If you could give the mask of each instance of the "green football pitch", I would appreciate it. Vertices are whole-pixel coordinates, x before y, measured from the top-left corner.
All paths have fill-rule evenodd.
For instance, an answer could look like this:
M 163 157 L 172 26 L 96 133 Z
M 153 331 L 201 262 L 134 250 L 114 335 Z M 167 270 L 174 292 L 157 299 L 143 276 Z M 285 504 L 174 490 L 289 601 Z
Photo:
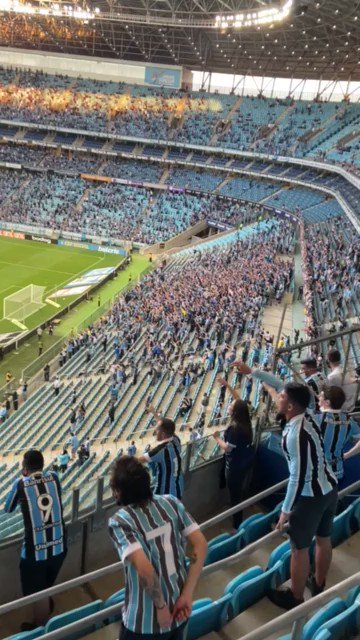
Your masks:
M 72 280 L 90 270 L 118 265 L 122 260 L 121 256 L 74 248 L 43 244 L 39 242 L 0 237 L 0 333 L 7 333 L 20 331 L 13 323 L 3 318 L 3 299 L 30 284 L 46 287 L 44 297 L 59 289 Z M 60 305 L 59 309 L 48 303 L 41 309 L 27 318 L 24 322 L 27 328 L 31 329 L 44 322 L 70 303 L 76 296 L 62 298 L 57 298 L 56 303 Z

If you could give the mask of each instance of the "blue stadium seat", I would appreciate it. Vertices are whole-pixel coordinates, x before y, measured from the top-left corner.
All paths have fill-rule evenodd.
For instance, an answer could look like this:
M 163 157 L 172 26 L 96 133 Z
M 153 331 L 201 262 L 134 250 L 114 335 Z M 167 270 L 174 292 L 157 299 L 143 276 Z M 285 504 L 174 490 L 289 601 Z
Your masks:
M 205 562 L 205 566 L 221 560 L 236 553 L 242 547 L 243 539 L 243 531 L 241 530 L 232 536 L 228 536 L 228 538 L 221 541 L 216 544 L 211 545 L 208 550 L 207 556 Z
M 248 523 L 244 528 L 243 537 L 246 545 L 258 539 L 271 532 L 272 524 L 276 522 L 278 518 L 281 508 L 281 504 L 268 514 L 256 516 L 254 520 Z
M 277 587 L 282 581 L 283 568 L 282 561 L 280 559 L 273 567 L 264 571 L 258 565 L 244 572 L 229 582 L 224 591 L 225 595 L 231 593 L 230 614 L 230 618 L 232 619 L 266 596 L 269 590 Z
M 105 609 L 114 605 L 120 603 L 124 602 L 125 598 L 125 590 L 124 588 L 109 596 L 103 603 L 103 608 Z M 111 616 L 105 620 L 104 619 L 104 624 L 111 624 L 121 619 L 121 610 L 119 613 Z
M 322 626 L 333 618 L 346 610 L 346 604 L 339 598 L 335 598 L 324 607 L 314 614 L 304 626 L 301 634 L 298 640 L 313 640 L 316 633 L 320 628 Z M 289 634 L 279 639 L 280 640 L 291 640 L 291 635 Z
M 99 611 L 102 607 L 102 600 L 98 600 L 76 609 L 71 610 L 53 617 L 49 621 L 46 625 L 45 630 L 45 634 L 55 630 L 87 617 Z M 76 633 L 67 636 L 67 640 L 76 640 L 81 637 L 91 633 L 99 627 L 99 624 L 90 624 L 88 627 Z
M 353 513 L 353 504 L 352 504 L 340 514 L 334 518 L 331 539 L 333 547 L 337 546 L 343 542 L 351 536 L 351 528 L 350 523 L 351 517 Z
M 343 640 L 344 638 L 348 639 L 357 635 L 360 631 L 360 603 L 356 603 L 327 622 L 323 624 L 313 638 L 313 640 Z
M 194 602 L 192 613 L 190 617 L 187 635 L 187 640 L 194 640 L 208 633 L 219 630 L 226 622 L 228 618 L 228 613 L 231 596 L 231 594 L 226 594 L 217 600 L 213 601 L 207 598 Z

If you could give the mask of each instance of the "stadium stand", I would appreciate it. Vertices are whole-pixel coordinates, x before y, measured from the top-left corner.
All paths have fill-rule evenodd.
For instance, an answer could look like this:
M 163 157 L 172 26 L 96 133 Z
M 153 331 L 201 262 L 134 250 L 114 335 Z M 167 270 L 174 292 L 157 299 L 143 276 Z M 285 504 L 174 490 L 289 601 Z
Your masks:
M 143 630 L 154 629 L 166 612 L 168 595 L 199 560 L 194 553 L 165 585 L 169 558 L 162 547 L 180 556 L 176 530 L 155 531 L 166 515 L 183 533 L 196 532 L 184 509 L 196 512 L 209 545 L 191 609 L 184 603 L 188 640 L 350 640 L 360 635 L 360 579 L 358 569 L 360 525 L 359 466 L 350 436 L 359 439 L 360 307 L 360 127 L 357 17 L 348 0 L 336 9 L 331 3 L 295 3 L 279 21 L 247 15 L 248 24 L 233 26 L 225 5 L 189 2 L 184 12 L 153 3 L 129 3 L 131 13 L 102 16 L 103 8 L 83 7 L 91 16 L 79 19 L 63 4 L 34 10 L 30 4 L 0 11 L 0 46 L 6 45 L 4 60 L 36 39 L 32 69 L 0 67 L 0 241 L 22 240 L 64 244 L 94 252 L 94 268 L 101 264 L 100 252 L 118 255 L 123 261 L 99 288 L 85 288 L 74 312 L 46 298 L 55 321 L 0 336 L 0 372 L 6 384 L 0 391 L 0 504 L 7 512 L 0 512 L 0 629 L 6 640 L 61 638 L 115 640 L 127 606 L 125 588 L 143 590 L 142 559 L 133 564 L 125 557 L 128 544 L 145 549 L 147 566 L 154 546 L 161 562 L 160 587 L 149 616 L 144 613 L 149 591 L 130 605 Z M 69 534 L 69 550 L 56 587 L 35 597 L 51 606 L 51 613 L 20 627 L 33 598 L 8 603 L 26 589 L 24 569 L 31 548 L 32 583 L 43 574 L 38 560 L 56 560 L 62 529 L 58 484 L 46 496 L 58 512 L 55 524 L 43 494 L 47 485 L 21 459 L 29 448 L 44 453 L 45 474 L 57 473 L 61 487 L 63 512 Z M 127 492 L 114 482 L 114 463 L 130 458 L 146 465 L 155 491 L 181 496 L 182 504 L 169 500 L 161 510 L 148 502 L 129 501 L 129 521 L 118 515 L 110 521 L 110 533 L 124 563 L 115 566 L 107 525 Z M 298 528 L 304 536 L 328 485 L 341 500 L 327 509 L 329 532 L 313 528 L 308 545 L 295 544 L 296 508 L 303 498 L 311 507 Z M 321 393 L 335 371 L 348 408 L 323 412 Z M 306 358 L 315 362 L 319 396 L 297 405 L 299 385 L 285 388 L 275 402 L 275 389 L 301 381 L 303 395 L 314 389 L 305 374 Z M 241 468 L 241 488 L 235 501 L 230 481 L 230 463 L 250 455 L 252 464 Z M 274 590 L 291 585 L 290 595 L 287 615 L 274 602 Z M 308 548 L 307 587 L 299 589 L 299 557 Z M 33 528 L 21 553 L 21 586 L 14 568 L 22 535 Z M 17 364 L 28 347 L 40 355 L 24 369 Z M 21 488 L 22 510 L 12 508 L 14 480 Z M 42 335 L 56 333 L 48 354 L 43 352 Z M 36 56 L 42 56 L 52 72 L 36 70 Z M 213 86 L 233 72 L 224 94 Z M 228 426 L 236 430 L 240 419 L 242 430 L 234 446 Z M 278 376 L 279 387 L 264 384 L 272 371 Z M 297 485 L 291 508 L 285 509 L 295 478 Z M 54 50 L 65 73 L 54 73 Z M 131 264 L 147 261 L 141 276 Z M 346 422 L 346 437 L 336 429 L 340 419 Z M 24 373 L 34 365 L 38 374 L 28 380 Z M 79 288 L 93 276 L 77 275 Z M 337 79 L 341 79 L 342 98 L 334 93 Z M 329 423 L 334 435 L 329 456 L 328 446 Z M 0 267 L 13 264 L 0 254 Z M 174 429 L 180 442 L 161 428 Z M 0 295 L 15 287 L 6 281 Z M 253 77 L 262 68 L 270 77 Z M 345 473 L 338 472 L 335 450 Z M 202 75 L 196 91 L 190 87 Z M 42 366 L 50 361 L 51 375 Z M 152 535 L 143 535 L 149 522 Z

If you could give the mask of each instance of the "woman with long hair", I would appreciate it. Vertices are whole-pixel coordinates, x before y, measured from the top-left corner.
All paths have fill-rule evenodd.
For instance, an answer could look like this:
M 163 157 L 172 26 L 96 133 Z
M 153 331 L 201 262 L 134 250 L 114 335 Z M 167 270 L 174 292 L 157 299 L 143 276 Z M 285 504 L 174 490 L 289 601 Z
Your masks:
M 224 433 L 224 437 L 220 438 L 220 432 L 216 431 L 212 434 L 219 446 L 224 451 L 225 457 L 225 477 L 230 496 L 230 501 L 232 506 L 239 504 L 244 498 L 246 491 L 250 474 L 254 460 L 253 433 L 248 403 L 240 398 L 238 394 L 223 378 L 219 378 L 219 383 L 227 388 L 234 400 L 229 407 L 230 423 Z M 236 530 L 241 524 L 243 515 L 241 511 L 233 514 L 233 525 Z

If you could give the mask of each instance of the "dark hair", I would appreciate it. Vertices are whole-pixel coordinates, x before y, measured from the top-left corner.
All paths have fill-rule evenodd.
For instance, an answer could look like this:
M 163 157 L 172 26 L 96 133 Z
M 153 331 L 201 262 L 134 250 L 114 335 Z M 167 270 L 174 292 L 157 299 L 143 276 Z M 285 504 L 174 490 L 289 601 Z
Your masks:
M 315 358 L 309 357 L 307 358 L 305 358 L 300 361 L 301 364 L 312 368 L 317 368 L 317 363 Z
M 24 453 L 23 462 L 23 466 L 30 472 L 42 471 L 44 467 L 44 460 L 43 455 L 40 450 L 31 449 Z
M 248 442 L 248 444 L 252 444 L 253 435 L 252 430 L 252 425 L 248 405 L 244 400 L 239 399 L 234 402 L 231 417 L 231 422 L 230 426 L 234 427 L 235 429 L 239 429 L 244 437 Z
M 137 458 L 128 456 L 124 456 L 116 460 L 113 465 L 110 480 L 110 486 L 113 491 L 120 493 L 119 500 L 119 504 L 125 506 L 130 504 L 140 506 L 152 499 L 152 492 L 150 484 L 150 476 L 147 470 Z
M 298 383 L 292 382 L 285 385 L 284 389 L 291 403 L 296 405 L 304 410 L 308 407 L 311 398 L 311 394 L 309 388 L 305 385 Z
M 341 355 L 339 351 L 336 349 L 332 349 L 328 351 L 327 355 L 327 359 L 329 363 L 333 364 L 340 363 L 341 359 Z
M 174 435 L 175 431 L 175 425 L 174 421 L 168 418 L 162 418 L 159 425 L 161 429 L 167 437 L 171 437 Z
M 338 386 L 325 386 L 322 390 L 324 394 L 324 398 L 330 402 L 330 407 L 335 410 L 340 410 L 346 400 L 346 396 L 342 388 Z

